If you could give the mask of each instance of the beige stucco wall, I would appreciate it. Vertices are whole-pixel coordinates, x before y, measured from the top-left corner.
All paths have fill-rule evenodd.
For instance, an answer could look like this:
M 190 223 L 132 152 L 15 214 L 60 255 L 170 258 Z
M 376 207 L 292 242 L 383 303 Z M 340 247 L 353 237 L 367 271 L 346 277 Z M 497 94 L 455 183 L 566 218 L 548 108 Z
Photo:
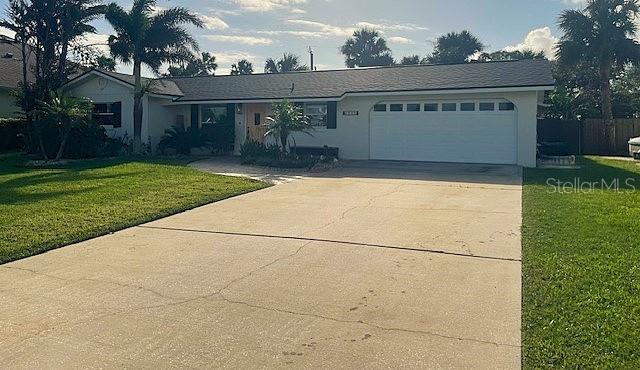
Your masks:
M 20 108 L 15 105 L 15 98 L 11 94 L 11 89 L 0 87 L 0 118 L 14 117 L 18 115 Z
M 417 95 L 397 96 L 347 97 L 338 103 L 337 128 L 333 129 L 319 128 L 314 131 L 312 137 L 302 134 L 295 134 L 296 144 L 303 146 L 321 146 L 326 145 L 340 148 L 340 157 L 347 159 L 365 160 L 370 158 L 370 150 L 369 115 L 376 103 L 398 101 L 407 102 L 428 100 L 429 101 L 467 99 L 504 99 L 512 102 L 516 105 L 517 121 L 517 165 L 529 167 L 535 167 L 536 163 L 537 107 L 538 93 L 534 91 L 527 92 L 487 93 L 475 94 Z M 359 111 L 358 116 L 344 116 L 342 111 Z

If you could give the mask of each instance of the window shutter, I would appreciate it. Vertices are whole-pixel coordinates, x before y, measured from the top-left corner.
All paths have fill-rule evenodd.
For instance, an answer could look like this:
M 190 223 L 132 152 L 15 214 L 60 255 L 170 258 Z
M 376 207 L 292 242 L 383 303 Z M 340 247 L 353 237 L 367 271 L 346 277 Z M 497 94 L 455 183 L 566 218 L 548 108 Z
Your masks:
M 337 127 L 337 102 L 333 101 L 331 101 L 327 103 L 327 129 L 336 129 Z
M 122 117 L 121 111 L 122 109 L 122 103 L 120 102 L 114 102 L 111 107 L 111 112 L 114 113 L 113 118 L 113 127 L 121 127 Z
M 228 104 L 227 105 L 227 124 L 234 124 L 235 122 L 235 105 L 234 103 L 230 103 Z
M 199 127 L 199 105 L 195 104 L 191 104 L 191 125 L 192 129 L 197 130 Z

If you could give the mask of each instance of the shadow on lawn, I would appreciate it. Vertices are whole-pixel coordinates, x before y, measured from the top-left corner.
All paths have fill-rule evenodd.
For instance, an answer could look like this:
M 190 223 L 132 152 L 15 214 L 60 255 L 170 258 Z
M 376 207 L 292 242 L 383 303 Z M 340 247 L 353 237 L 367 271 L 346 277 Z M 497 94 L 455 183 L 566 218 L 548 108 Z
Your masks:
M 605 184 L 609 185 L 614 184 L 618 184 L 618 190 L 640 190 L 640 166 L 635 162 L 618 160 L 602 159 L 595 157 L 580 157 L 577 162 L 580 168 L 572 169 L 525 169 L 524 174 L 524 183 L 528 185 L 550 186 L 550 183 L 555 185 L 558 181 L 565 184 L 581 184 L 585 185 L 589 183 Z

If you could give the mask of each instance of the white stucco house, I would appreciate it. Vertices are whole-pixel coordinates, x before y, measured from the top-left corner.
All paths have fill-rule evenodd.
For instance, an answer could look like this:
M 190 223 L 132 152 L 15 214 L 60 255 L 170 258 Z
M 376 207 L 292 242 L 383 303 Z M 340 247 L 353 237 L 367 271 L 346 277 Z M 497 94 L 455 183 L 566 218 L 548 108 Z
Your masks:
M 510 164 L 532 167 L 536 165 L 537 110 L 546 90 L 552 90 L 554 83 L 549 62 L 545 60 L 522 60 L 466 64 L 405 66 L 250 75 L 146 79 L 149 91 L 144 98 L 143 139 L 155 148 L 165 130 L 175 123 L 183 123 L 198 127 L 224 113 L 234 118 L 236 155 L 246 139 L 263 140 L 265 119 L 270 113 L 270 105 L 285 98 L 302 105 L 316 126 L 313 136 L 299 135 L 295 137 L 297 146 L 338 148 L 340 158 L 363 160 L 392 160 Z M 90 97 L 105 119 L 104 124 L 111 135 L 133 135 L 133 76 L 95 70 L 91 70 L 69 81 L 65 88 L 71 95 Z

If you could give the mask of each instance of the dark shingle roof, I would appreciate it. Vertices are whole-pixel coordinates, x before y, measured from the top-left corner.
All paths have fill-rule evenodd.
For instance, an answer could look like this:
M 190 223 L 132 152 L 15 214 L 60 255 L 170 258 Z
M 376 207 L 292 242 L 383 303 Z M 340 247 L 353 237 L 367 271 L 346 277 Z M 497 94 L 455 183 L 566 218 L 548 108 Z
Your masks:
M 20 47 L 5 37 L 0 37 L 0 87 L 11 88 L 16 88 L 23 78 L 22 69 L 22 59 Z M 29 67 L 28 72 L 28 78 L 31 79 L 31 71 Z
M 455 89 L 548 86 L 555 84 L 548 60 L 521 60 L 512 61 L 443 65 L 430 65 L 387 67 L 273 74 L 260 74 L 236 76 L 220 76 L 177 78 L 168 78 L 163 80 L 174 82 L 183 94 L 179 101 L 223 100 L 248 100 L 292 98 L 337 98 L 349 92 L 380 92 L 446 90 Z

